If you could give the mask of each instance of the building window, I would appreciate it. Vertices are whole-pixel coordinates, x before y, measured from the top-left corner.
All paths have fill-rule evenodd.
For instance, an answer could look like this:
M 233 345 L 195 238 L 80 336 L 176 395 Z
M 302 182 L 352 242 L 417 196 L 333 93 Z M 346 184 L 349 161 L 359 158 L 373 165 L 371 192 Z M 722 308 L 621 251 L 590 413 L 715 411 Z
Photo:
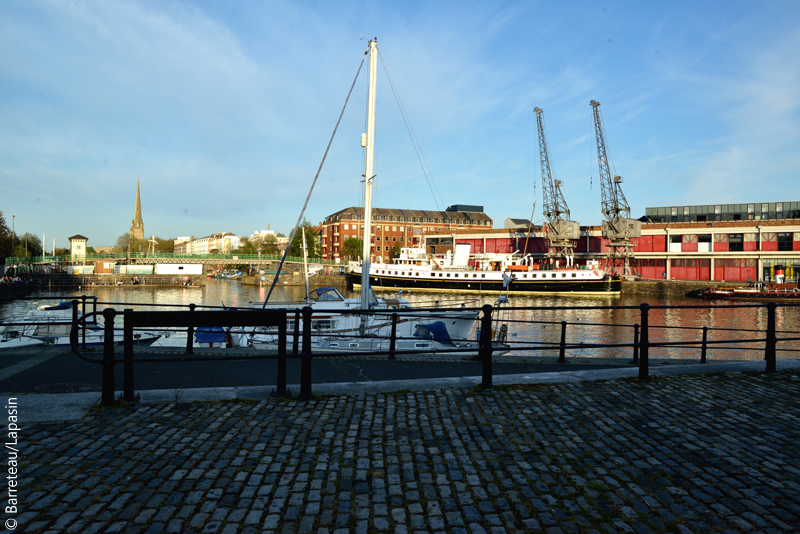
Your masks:
M 387 246 L 385 246 L 385 251 L 389 251 L 389 247 Z
M 736 251 L 740 252 L 743 251 L 743 234 L 729 234 L 729 251 Z
M 377 231 L 381 231 L 381 225 L 379 225 L 375 228 L 377 228 Z
M 397 236 L 392 236 L 392 241 L 396 242 L 397 240 Z M 388 240 L 388 237 L 387 238 Z
M 793 243 L 793 235 L 790 231 L 790 233 L 777 233 L 778 245 L 778 251 L 792 251 Z

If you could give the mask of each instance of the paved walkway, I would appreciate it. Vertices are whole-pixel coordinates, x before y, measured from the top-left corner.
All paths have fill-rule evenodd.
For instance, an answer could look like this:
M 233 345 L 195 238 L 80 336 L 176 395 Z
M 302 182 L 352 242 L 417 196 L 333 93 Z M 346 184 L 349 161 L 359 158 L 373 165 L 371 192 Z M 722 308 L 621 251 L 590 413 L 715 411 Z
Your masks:
M 43 396 L 19 395 L 20 500 L 17 514 L 6 514 L 22 532 L 261 532 L 337 534 L 378 532 L 409 533 L 496 534 L 522 532 L 800 532 L 800 364 L 780 361 L 778 374 L 764 375 L 762 362 L 713 367 L 689 366 L 683 371 L 737 371 L 712 374 L 685 374 L 673 367 L 643 384 L 625 374 L 629 369 L 516 379 L 520 384 L 499 386 L 489 391 L 455 387 L 321 396 L 306 403 L 283 399 L 239 399 L 180 403 L 160 401 L 93 411 L 76 422 L 26 423 L 26 404 L 33 405 Z M 198 397 L 198 392 L 171 392 L 183 401 Z

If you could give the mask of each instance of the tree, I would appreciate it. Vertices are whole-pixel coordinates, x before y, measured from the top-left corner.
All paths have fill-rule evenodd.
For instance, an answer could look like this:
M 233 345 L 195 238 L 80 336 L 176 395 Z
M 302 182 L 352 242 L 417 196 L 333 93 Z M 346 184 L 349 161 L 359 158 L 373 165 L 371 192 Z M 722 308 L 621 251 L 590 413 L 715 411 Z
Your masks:
M 291 244 L 289 251 L 289 256 L 301 257 L 303 254 L 302 243 L 303 245 L 303 230 L 305 230 L 305 234 L 308 252 L 308 257 L 315 258 L 319 256 L 319 236 L 318 232 L 310 222 L 304 218 Z
M 146 252 L 149 246 L 149 242 L 146 240 L 141 240 L 131 237 L 129 233 L 125 233 L 118 237 L 115 245 L 119 250 L 121 252 L 125 252 L 129 250 L 131 253 Z
M 362 257 L 363 249 L 363 240 L 358 238 L 351 237 L 346 240 L 340 250 L 340 255 L 343 259 L 350 260 L 355 260 Z
M 19 237 L 18 245 L 16 250 L 20 251 L 22 253 L 17 255 L 21 257 L 42 256 L 42 245 L 39 237 L 29 233 L 27 233 Z M 27 249 L 27 255 L 25 252 Z
M 276 255 L 280 254 L 277 244 L 277 236 L 273 235 L 267 235 L 264 240 L 261 244 L 260 250 L 262 254 Z
M 244 255 L 246 254 L 251 255 L 258 254 L 258 250 L 254 244 L 245 238 L 240 238 L 240 246 L 236 249 L 232 251 L 232 254 L 240 255 Z
M 96 250 L 92 246 L 88 246 L 86 249 L 86 254 L 96 254 Z
M 11 231 L 6 222 L 2 211 L 0 211 L 0 255 L 5 256 L 10 256 L 11 254 L 14 242 Z
M 394 258 L 398 258 L 400 254 L 401 248 L 399 245 L 400 244 L 396 244 L 392 247 L 391 252 L 391 257 Z

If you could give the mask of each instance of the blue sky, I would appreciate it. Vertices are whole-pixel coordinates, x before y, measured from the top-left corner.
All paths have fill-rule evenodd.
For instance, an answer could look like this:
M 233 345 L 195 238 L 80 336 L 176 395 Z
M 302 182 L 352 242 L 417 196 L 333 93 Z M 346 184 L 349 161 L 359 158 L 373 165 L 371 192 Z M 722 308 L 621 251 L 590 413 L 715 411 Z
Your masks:
M 166 238 L 229 231 L 243 236 L 268 227 L 288 234 L 297 218 L 370 37 L 376 36 L 442 198 L 432 196 L 382 69 L 378 73 L 375 207 L 440 209 L 452 204 L 479 204 L 500 228 L 506 217 L 528 218 L 536 201 L 534 220 L 541 220 L 541 183 L 534 106 L 543 108 L 553 174 L 564 182 L 563 191 L 574 219 L 584 225 L 600 223 L 600 193 L 590 99 L 600 101 L 613 170 L 624 177 L 623 190 L 637 218 L 650 206 L 800 200 L 800 4 L 796 2 L 380 2 L 376 3 L 119 1 L 73 2 L 34 1 L 0 2 L 0 207 L 10 225 L 14 213 L 17 233 L 46 234 L 48 245 L 66 246 L 69 235 L 83 234 L 93 246 L 111 245 L 131 227 L 137 175 L 141 181 L 145 232 Z M 362 72 L 306 214 L 315 223 L 337 210 L 362 203 L 360 182 L 367 71 Z

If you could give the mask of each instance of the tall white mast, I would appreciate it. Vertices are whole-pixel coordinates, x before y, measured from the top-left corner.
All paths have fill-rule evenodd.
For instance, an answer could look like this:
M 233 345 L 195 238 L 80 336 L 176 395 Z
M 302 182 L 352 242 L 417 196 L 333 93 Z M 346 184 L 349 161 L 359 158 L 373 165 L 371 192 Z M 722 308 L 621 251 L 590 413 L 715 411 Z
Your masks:
M 308 263 L 307 262 L 307 249 L 306 238 L 304 228 L 302 228 L 303 246 L 303 254 L 304 268 L 305 282 L 306 300 L 310 298 L 309 292 Z
M 377 60 L 377 37 L 369 41 L 369 76 L 367 122 L 367 132 L 362 135 L 362 146 L 366 148 L 364 220 L 364 226 L 362 258 L 361 303 L 362 309 L 369 309 L 370 283 L 371 223 L 373 167 L 375 120 L 375 99 Z

